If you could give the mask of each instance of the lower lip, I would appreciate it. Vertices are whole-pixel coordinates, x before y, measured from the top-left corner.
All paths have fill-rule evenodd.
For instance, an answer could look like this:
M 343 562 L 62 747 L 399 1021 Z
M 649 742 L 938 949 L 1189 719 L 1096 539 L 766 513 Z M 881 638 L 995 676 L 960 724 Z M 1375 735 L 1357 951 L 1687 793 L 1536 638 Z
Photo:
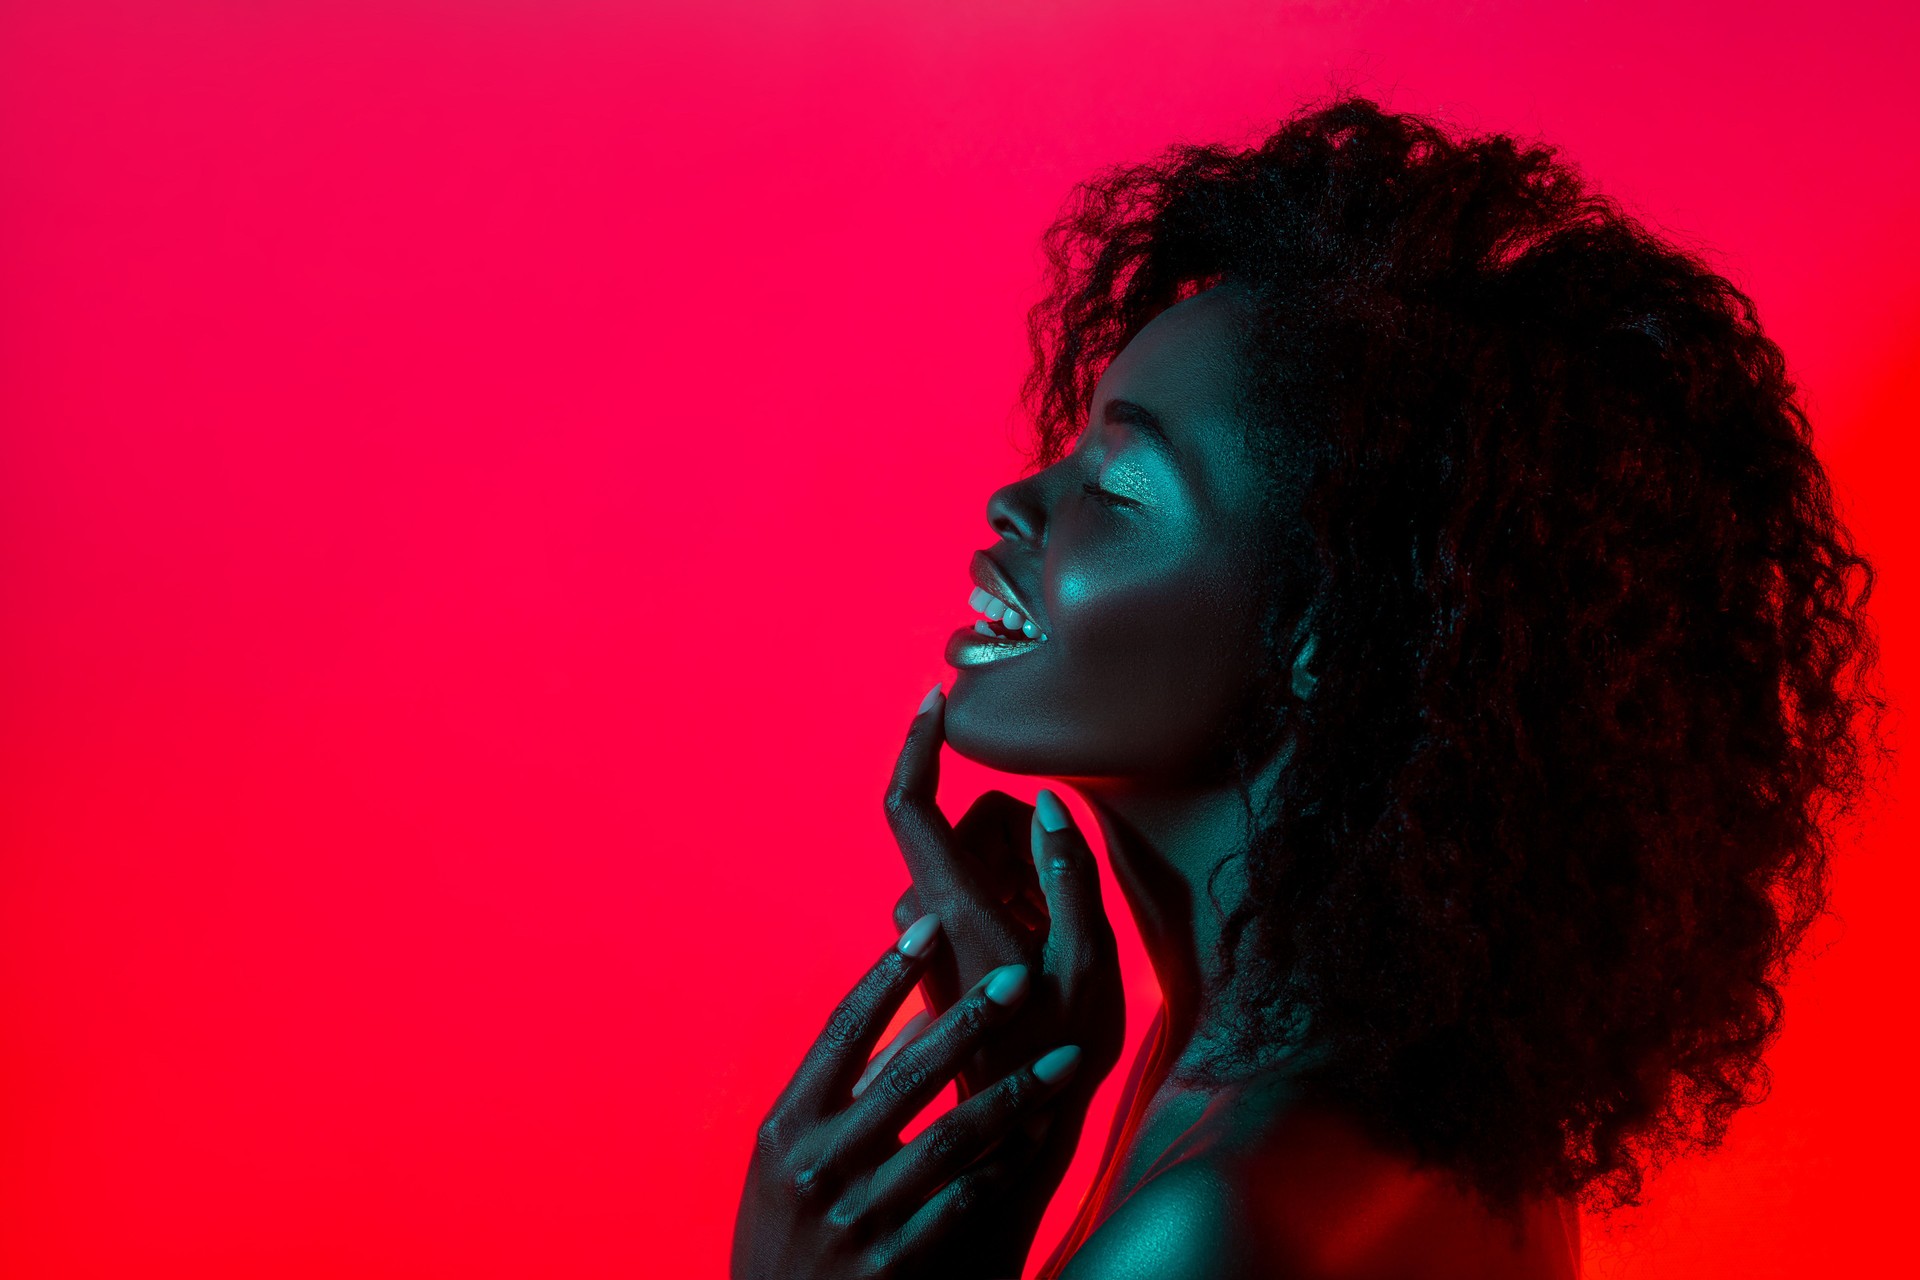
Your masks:
M 984 636 L 970 626 L 956 631 L 949 637 L 945 650 L 945 661 L 956 668 L 976 667 L 1024 655 L 1041 647 L 1040 641 L 1004 639 Z

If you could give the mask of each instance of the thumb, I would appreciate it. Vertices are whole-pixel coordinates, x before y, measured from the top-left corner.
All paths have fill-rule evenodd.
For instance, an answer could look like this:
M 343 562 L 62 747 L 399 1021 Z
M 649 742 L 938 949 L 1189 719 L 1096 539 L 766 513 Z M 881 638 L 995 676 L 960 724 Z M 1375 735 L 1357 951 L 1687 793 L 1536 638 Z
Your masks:
M 1047 969 L 1059 973 L 1086 974 L 1113 945 L 1112 929 L 1104 911 L 1097 865 L 1088 844 L 1062 801 L 1049 789 L 1039 790 L 1030 829 L 1034 865 L 1051 920 L 1045 949 Z

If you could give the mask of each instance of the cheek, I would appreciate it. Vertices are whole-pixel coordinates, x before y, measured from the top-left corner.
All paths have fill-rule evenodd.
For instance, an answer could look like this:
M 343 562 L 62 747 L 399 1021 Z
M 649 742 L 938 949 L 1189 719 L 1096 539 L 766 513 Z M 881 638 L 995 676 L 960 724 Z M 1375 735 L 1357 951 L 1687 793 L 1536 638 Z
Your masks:
M 1255 613 L 1246 583 L 1227 566 L 1211 563 L 1200 557 L 1119 555 L 1064 568 L 1053 581 L 1051 624 L 1060 642 L 1074 701 L 1095 721 L 1106 722 L 1117 716 L 1131 723 L 1150 723 L 1173 738 L 1214 732 L 1229 707 L 1244 697 L 1252 671 Z
M 949 696 L 948 739 L 959 753 L 999 769 L 1068 777 L 1187 776 L 1221 754 L 1225 730 L 1251 689 L 1257 655 L 1255 587 L 1235 564 L 1232 539 L 1179 541 L 1161 527 L 1154 538 L 1115 539 L 1109 530 L 1083 541 L 1067 530 L 1050 545 L 1043 582 L 1051 640 L 1035 654 L 959 673 Z
M 1239 639 L 1250 614 L 1243 587 L 1231 565 L 1204 553 L 1208 548 L 1182 545 L 1174 539 L 1160 539 L 1148 545 L 1122 545 L 1102 548 L 1098 554 L 1064 554 L 1049 576 L 1049 619 L 1054 629 L 1066 636 L 1074 649 L 1141 649 L 1149 641 L 1163 637 L 1188 648 L 1210 637 Z

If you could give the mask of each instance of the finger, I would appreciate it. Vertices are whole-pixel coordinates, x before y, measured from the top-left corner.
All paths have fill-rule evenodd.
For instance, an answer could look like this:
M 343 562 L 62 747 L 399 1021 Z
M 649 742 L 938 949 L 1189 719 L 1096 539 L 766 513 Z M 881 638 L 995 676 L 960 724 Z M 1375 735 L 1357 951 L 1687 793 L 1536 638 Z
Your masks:
M 1023 926 L 1032 931 L 1044 930 L 1049 926 L 1050 920 L 1043 892 L 1038 882 L 1032 862 L 1028 860 L 1026 864 L 1027 882 L 1013 898 L 1006 903 L 1009 914 Z
M 890 1141 L 952 1080 L 968 1057 L 982 1045 L 992 1030 L 1010 1016 L 1027 995 L 1031 977 L 1026 965 L 1007 965 L 985 976 L 969 993 L 943 1014 L 917 1039 L 902 1049 L 877 1075 L 860 1097 L 847 1109 L 830 1164 L 862 1155 L 881 1137 Z
M 979 1221 L 981 1213 L 1014 1192 L 1020 1178 L 1030 1170 L 1042 1144 L 1026 1135 L 1013 1135 L 989 1156 L 959 1174 L 931 1196 L 886 1243 L 887 1255 L 897 1268 L 895 1274 L 942 1274 L 937 1262 L 956 1235 Z
M 1112 928 L 1104 911 L 1097 865 L 1087 843 L 1063 802 L 1050 790 L 1042 788 L 1038 793 L 1031 831 L 1032 856 L 1051 922 L 1045 948 L 1047 971 L 1057 973 L 1086 973 L 1099 957 L 1114 946 Z
M 950 948 L 931 962 L 921 976 L 920 987 L 929 1016 L 936 1016 L 951 1007 L 961 995 L 955 962 Z M 894 910 L 895 928 L 903 930 L 923 913 L 917 891 L 910 885 L 897 901 Z
M 1004 906 L 1029 929 L 1045 925 L 1046 915 L 1032 861 L 1024 849 L 1033 807 L 1001 791 L 988 791 L 977 798 L 953 829 L 951 853 L 974 875 L 976 884 Z M 892 915 L 896 930 L 902 930 L 924 913 L 919 891 L 911 883 L 896 901 Z
M 917 1038 L 934 1019 L 935 1015 L 931 1010 L 923 1009 L 911 1017 L 888 1043 L 869 1063 L 852 1087 L 851 1096 L 857 1098 L 863 1093 L 870 1082 L 900 1050 Z
M 1055 1096 L 1080 1063 L 1081 1052 L 1077 1046 L 1066 1046 L 1047 1053 L 942 1115 L 879 1168 L 867 1188 L 865 1214 L 883 1222 L 905 1217 L 997 1143 L 1011 1136 L 1026 1118 Z
M 909 886 L 897 900 L 893 913 L 893 917 L 896 930 L 903 931 L 925 913 L 921 908 L 919 895 L 913 886 Z
M 1026 834 L 1033 807 L 999 790 L 990 790 L 978 796 L 954 826 L 954 842 L 957 852 L 967 860 L 985 884 L 995 889 L 997 900 L 1004 901 L 1022 879 L 1031 879 L 1031 861 L 1025 856 Z
M 929 915 L 915 924 L 874 964 L 836 1009 L 806 1054 L 775 1108 L 776 1114 L 822 1115 L 850 1087 L 890 1018 L 918 980 L 937 941 L 940 921 Z
M 998 790 L 982 793 L 954 826 L 954 845 L 976 876 L 983 891 L 1027 931 L 1045 927 L 1046 918 L 1032 860 L 1028 854 L 1028 834 L 1034 807 Z
M 976 882 L 954 855 L 953 829 L 938 806 L 939 754 L 944 737 L 944 697 L 938 685 L 927 694 L 912 722 L 885 796 L 886 817 L 924 904 L 957 893 L 972 901 L 980 899 Z

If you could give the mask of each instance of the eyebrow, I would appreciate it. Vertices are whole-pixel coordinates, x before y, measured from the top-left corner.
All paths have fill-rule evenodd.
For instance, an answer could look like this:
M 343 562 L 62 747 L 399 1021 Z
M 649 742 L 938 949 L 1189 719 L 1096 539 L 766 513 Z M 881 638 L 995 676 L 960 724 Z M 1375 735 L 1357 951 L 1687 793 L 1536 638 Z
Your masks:
M 1116 398 L 1108 401 L 1104 407 L 1103 416 L 1104 422 L 1111 425 L 1122 425 L 1134 427 L 1157 439 L 1162 446 L 1172 447 L 1157 417 L 1143 406 L 1131 401 Z

